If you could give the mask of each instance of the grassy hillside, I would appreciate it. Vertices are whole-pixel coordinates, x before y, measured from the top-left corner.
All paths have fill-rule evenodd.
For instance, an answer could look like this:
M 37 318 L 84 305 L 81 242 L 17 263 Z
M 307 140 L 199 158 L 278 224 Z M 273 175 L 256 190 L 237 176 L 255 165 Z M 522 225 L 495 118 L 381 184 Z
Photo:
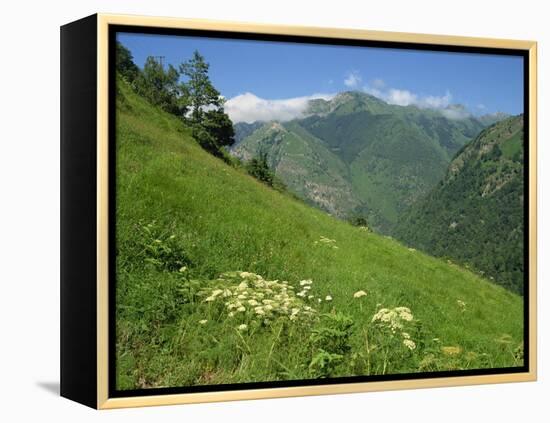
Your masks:
M 235 124 L 238 142 L 231 152 L 242 159 L 249 159 L 260 151 L 268 155 L 275 172 L 297 196 L 338 217 L 365 216 L 371 227 L 383 233 L 390 233 L 402 212 L 416 200 L 426 195 L 443 177 L 451 159 L 460 148 L 483 129 L 484 125 L 475 118 L 449 119 L 440 111 L 412 106 L 403 107 L 389 104 L 373 96 L 359 92 L 344 92 L 329 100 L 316 99 L 311 101 L 305 118 L 277 124 L 280 130 L 276 132 L 272 130 L 276 123 Z
M 488 128 L 462 150 L 451 163 L 447 175 L 435 189 L 424 199 L 411 207 L 395 230 L 396 236 L 414 246 L 435 255 L 449 257 L 480 270 L 497 283 L 522 294 L 524 273 L 523 252 L 524 217 L 523 202 L 523 116 L 516 116 L 504 120 Z
M 523 311 L 521 298 L 458 266 L 406 248 L 395 241 L 349 225 L 303 203 L 271 189 L 202 150 L 179 120 L 149 105 L 119 80 L 117 97 L 116 286 L 116 384 L 119 389 L 196 385 L 357 375 L 518 366 L 522 364 Z

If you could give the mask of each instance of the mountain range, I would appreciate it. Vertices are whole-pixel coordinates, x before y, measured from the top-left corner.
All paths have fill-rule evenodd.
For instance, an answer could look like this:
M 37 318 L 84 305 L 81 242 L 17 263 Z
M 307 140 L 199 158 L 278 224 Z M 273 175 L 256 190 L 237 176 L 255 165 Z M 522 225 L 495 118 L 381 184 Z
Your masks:
M 266 155 L 269 165 L 290 190 L 307 202 L 341 218 L 360 216 L 366 218 L 370 226 L 382 233 L 391 233 L 403 212 L 429 193 L 445 175 L 448 165 L 458 151 L 488 125 L 507 116 L 500 114 L 472 117 L 462 105 L 451 105 L 444 109 L 433 109 L 393 105 L 366 93 L 352 91 L 340 93 L 330 100 L 319 99 L 311 100 L 303 117 L 285 122 L 274 121 L 266 122 L 240 123 L 235 124 L 236 142 L 230 152 L 245 161 L 261 154 Z

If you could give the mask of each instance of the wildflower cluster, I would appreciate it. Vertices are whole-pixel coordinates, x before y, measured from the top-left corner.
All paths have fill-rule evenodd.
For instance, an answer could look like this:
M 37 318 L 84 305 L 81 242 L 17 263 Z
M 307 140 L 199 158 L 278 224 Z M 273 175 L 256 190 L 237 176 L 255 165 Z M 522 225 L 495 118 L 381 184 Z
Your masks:
M 324 245 L 326 246 L 334 249 L 338 249 L 339 248 L 336 244 L 336 240 L 332 239 L 322 236 L 319 237 L 321 238 L 317 241 L 314 241 L 314 245 Z
M 204 302 L 212 304 L 218 304 L 222 306 L 228 317 L 238 319 L 239 322 L 253 322 L 262 323 L 266 325 L 277 319 L 287 318 L 291 321 L 310 318 L 315 315 L 316 310 L 309 306 L 300 297 L 309 296 L 312 280 L 301 281 L 300 285 L 302 289 L 298 294 L 294 293 L 295 288 L 286 281 L 266 280 L 261 276 L 250 272 L 228 272 L 222 274 L 213 287 L 203 290 Z M 241 323 L 237 328 L 243 332 L 248 327 L 245 323 Z
M 379 309 L 372 318 L 372 322 L 381 329 L 390 331 L 392 335 L 399 333 L 402 338 L 402 344 L 410 350 L 414 350 L 416 347 L 416 343 L 411 338 L 409 334 L 405 331 L 407 324 L 412 323 L 415 318 L 408 307 L 397 307 L 392 309 L 384 308 Z

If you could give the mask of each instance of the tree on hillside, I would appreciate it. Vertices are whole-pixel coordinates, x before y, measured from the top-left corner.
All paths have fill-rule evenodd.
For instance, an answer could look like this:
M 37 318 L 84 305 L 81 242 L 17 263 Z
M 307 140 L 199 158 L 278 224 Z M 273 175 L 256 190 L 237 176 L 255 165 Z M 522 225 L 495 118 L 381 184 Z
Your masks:
M 352 214 L 348 219 L 348 221 L 351 225 L 360 227 L 367 228 L 369 227 L 367 219 L 364 215 L 358 214 Z
M 144 67 L 135 80 L 135 86 L 136 92 L 144 97 L 153 104 L 159 106 L 167 112 L 180 116 L 184 110 L 182 106 L 180 97 L 179 76 L 178 70 L 171 65 L 165 70 L 161 63 L 151 56 L 146 59 Z
M 217 109 L 206 111 L 203 116 L 202 125 L 217 141 L 218 148 L 231 146 L 234 142 L 234 138 L 235 134 L 232 122 L 229 117 L 224 111 L 222 107 Z
M 213 108 L 218 109 L 223 107 L 223 99 L 218 90 L 215 89 L 208 76 L 209 64 L 205 62 L 204 57 L 197 51 L 195 51 L 192 58 L 179 66 L 179 72 L 188 79 L 182 85 L 182 93 L 190 110 L 190 117 L 195 122 L 200 122 L 206 111 Z
M 181 104 L 186 110 L 186 117 L 189 121 L 193 129 L 193 135 L 204 149 L 219 157 L 223 157 L 222 147 L 232 145 L 234 141 L 234 131 L 232 122 L 224 111 L 224 101 L 218 90 L 213 86 L 208 75 L 209 65 L 198 51 L 195 51 L 191 59 L 180 65 L 179 72 L 187 79 L 180 84 Z
M 137 77 L 139 73 L 139 69 L 137 65 L 133 62 L 133 57 L 130 51 L 118 41 L 116 43 L 116 69 L 128 82 L 132 83 Z
M 205 150 L 220 158 L 227 159 L 227 153 L 223 151 L 224 147 L 231 146 L 234 142 L 234 132 L 233 125 L 229 117 L 224 111 L 224 99 L 210 81 L 208 73 L 209 65 L 198 51 L 195 51 L 192 58 L 177 68 L 170 64 L 166 68 L 152 56 L 148 57 L 142 70 L 135 65 L 131 52 L 117 41 L 117 54 L 116 58 L 117 70 L 123 78 L 130 82 L 137 93 L 146 99 L 152 104 L 160 107 L 164 110 L 181 118 L 191 127 L 193 136 Z
M 277 177 L 275 173 L 268 164 L 267 153 L 261 151 L 257 156 L 246 162 L 245 167 L 247 173 L 262 182 L 274 189 L 280 192 L 287 192 L 287 187 L 283 181 Z M 294 196 L 294 198 L 299 199 L 299 197 Z
M 259 180 L 270 186 L 273 186 L 274 177 L 273 173 L 269 167 L 267 160 L 267 153 L 261 153 L 256 157 L 252 158 L 246 165 L 246 169 L 249 174 Z

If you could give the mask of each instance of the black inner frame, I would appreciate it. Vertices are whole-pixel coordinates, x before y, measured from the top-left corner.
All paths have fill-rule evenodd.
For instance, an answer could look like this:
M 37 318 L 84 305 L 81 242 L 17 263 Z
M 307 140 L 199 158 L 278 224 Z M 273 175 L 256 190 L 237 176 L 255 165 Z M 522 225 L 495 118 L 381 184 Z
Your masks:
M 109 287 L 108 322 L 109 328 L 108 351 L 108 394 L 109 398 L 240 390 L 267 388 L 327 385 L 350 383 L 453 377 L 521 373 L 530 372 L 529 356 L 529 231 L 529 152 L 529 113 L 529 50 L 477 47 L 451 46 L 402 42 L 378 41 L 319 37 L 250 33 L 208 30 L 184 29 L 119 25 L 108 25 L 108 61 L 109 65 L 108 78 L 108 106 L 109 110 L 108 125 L 109 140 L 108 144 L 109 238 Z M 270 41 L 294 43 L 383 48 L 445 52 L 516 56 L 523 58 L 524 165 L 524 343 L 524 365 L 516 367 L 413 373 L 366 376 L 355 376 L 321 379 L 274 381 L 227 384 L 121 390 L 116 390 L 116 218 L 116 37 L 117 33 L 130 33 L 203 37 L 257 41 Z

